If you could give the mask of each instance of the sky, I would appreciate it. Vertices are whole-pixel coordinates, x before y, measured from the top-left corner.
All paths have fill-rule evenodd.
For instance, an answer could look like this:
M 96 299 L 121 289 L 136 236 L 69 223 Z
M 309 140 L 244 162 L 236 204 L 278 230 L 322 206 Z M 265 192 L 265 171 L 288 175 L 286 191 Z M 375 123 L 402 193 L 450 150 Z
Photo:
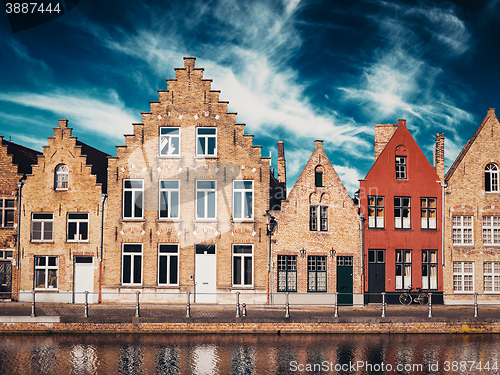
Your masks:
M 276 171 L 277 141 L 284 140 L 287 165 L 287 186 L 291 189 L 314 149 L 314 139 L 323 140 L 325 152 L 351 195 L 369 170 L 374 158 L 374 124 L 395 122 L 406 118 L 408 128 L 431 163 L 436 133 L 444 133 L 446 170 L 486 116 L 487 108 L 500 108 L 500 0 L 468 1 L 238 0 L 191 0 L 175 1 L 107 0 L 66 0 L 64 14 L 49 22 L 14 33 L 6 13 L 0 14 L 0 134 L 16 143 L 41 151 L 61 118 L 66 118 L 78 139 L 113 156 L 117 154 L 115 146 L 124 144 L 124 134 L 132 134 L 132 123 L 141 122 L 141 112 L 149 112 L 149 102 L 158 100 L 157 90 L 167 90 L 166 79 L 175 78 L 174 68 L 183 68 L 183 57 L 196 56 L 196 66 L 204 68 L 204 78 L 212 79 L 212 89 L 221 91 L 220 100 L 229 102 L 228 112 L 237 112 L 236 123 L 245 123 L 245 134 L 254 134 L 253 144 L 262 146 L 262 156 L 271 154 Z

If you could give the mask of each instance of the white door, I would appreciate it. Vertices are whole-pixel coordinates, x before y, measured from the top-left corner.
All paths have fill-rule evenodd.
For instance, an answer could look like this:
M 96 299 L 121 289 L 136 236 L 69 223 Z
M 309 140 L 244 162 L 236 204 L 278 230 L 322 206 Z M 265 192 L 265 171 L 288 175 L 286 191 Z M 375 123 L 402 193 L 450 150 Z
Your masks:
M 94 300 L 97 300 L 97 296 L 90 292 L 93 292 L 94 280 L 94 272 L 93 257 L 89 256 L 77 256 L 73 258 L 75 263 L 74 286 L 74 303 L 85 303 L 85 291 L 89 291 L 89 295 L 88 302 L 92 304 Z
M 196 244 L 195 265 L 195 303 L 216 303 L 216 263 L 215 244 Z

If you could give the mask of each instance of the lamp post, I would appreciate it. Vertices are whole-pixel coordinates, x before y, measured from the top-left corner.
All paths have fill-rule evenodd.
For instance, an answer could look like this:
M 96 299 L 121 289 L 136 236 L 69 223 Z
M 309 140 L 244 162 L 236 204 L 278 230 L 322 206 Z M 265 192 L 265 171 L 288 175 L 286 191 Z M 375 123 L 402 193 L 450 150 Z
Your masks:
M 266 219 L 266 230 L 268 238 L 268 304 L 273 305 L 273 300 L 272 296 L 273 288 L 273 274 L 271 256 L 271 249 L 272 235 L 277 223 L 276 224 L 275 218 L 269 213 L 269 209 L 265 211 L 267 212 L 263 215 Z

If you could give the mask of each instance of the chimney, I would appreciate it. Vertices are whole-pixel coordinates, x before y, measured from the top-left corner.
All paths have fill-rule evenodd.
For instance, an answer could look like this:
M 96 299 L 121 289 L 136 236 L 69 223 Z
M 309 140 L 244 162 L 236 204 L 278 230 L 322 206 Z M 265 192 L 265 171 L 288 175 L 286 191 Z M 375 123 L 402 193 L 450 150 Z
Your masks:
M 488 115 L 491 116 L 495 116 L 495 108 L 489 108 L 487 111 Z
M 323 140 L 316 140 L 314 141 L 315 143 L 315 150 L 323 149 Z
M 68 122 L 68 120 L 66 119 L 59 119 L 59 127 L 62 128 L 67 128 Z
M 283 141 L 278 141 L 277 145 L 278 149 L 278 181 L 286 186 L 286 167 L 285 158 L 284 145 Z
M 375 127 L 375 161 L 376 161 L 393 135 L 396 131 L 399 125 L 393 124 L 376 124 Z M 406 122 L 405 120 L 399 120 L 398 123 L 403 126 L 403 121 L 404 121 L 404 126 L 406 126 Z
M 445 170 L 444 161 L 444 133 L 439 133 L 437 134 L 436 135 L 435 141 L 434 160 L 434 168 L 439 177 L 442 183 L 443 181 L 444 183 L 444 168 Z

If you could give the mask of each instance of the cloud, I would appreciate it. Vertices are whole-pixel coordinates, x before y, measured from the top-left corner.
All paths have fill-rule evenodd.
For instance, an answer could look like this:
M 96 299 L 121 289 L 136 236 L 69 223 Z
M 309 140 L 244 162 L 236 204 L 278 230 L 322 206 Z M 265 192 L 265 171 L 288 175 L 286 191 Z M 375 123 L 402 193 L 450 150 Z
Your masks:
M 0 92 L 0 100 L 24 106 L 51 112 L 56 114 L 61 118 L 68 118 L 71 124 L 77 124 L 78 128 L 99 134 L 103 134 L 109 138 L 122 141 L 123 133 L 131 133 L 131 123 L 138 122 L 137 116 L 133 117 L 131 110 L 127 109 L 113 90 L 105 92 L 93 91 L 86 91 L 65 90 L 59 89 L 51 92 L 41 93 L 37 94 L 28 92 Z
M 360 173 L 357 169 L 351 168 L 347 166 L 334 165 L 333 167 L 341 179 L 344 185 L 351 196 L 353 196 L 354 192 L 359 188 L 359 181 L 362 177 Z

